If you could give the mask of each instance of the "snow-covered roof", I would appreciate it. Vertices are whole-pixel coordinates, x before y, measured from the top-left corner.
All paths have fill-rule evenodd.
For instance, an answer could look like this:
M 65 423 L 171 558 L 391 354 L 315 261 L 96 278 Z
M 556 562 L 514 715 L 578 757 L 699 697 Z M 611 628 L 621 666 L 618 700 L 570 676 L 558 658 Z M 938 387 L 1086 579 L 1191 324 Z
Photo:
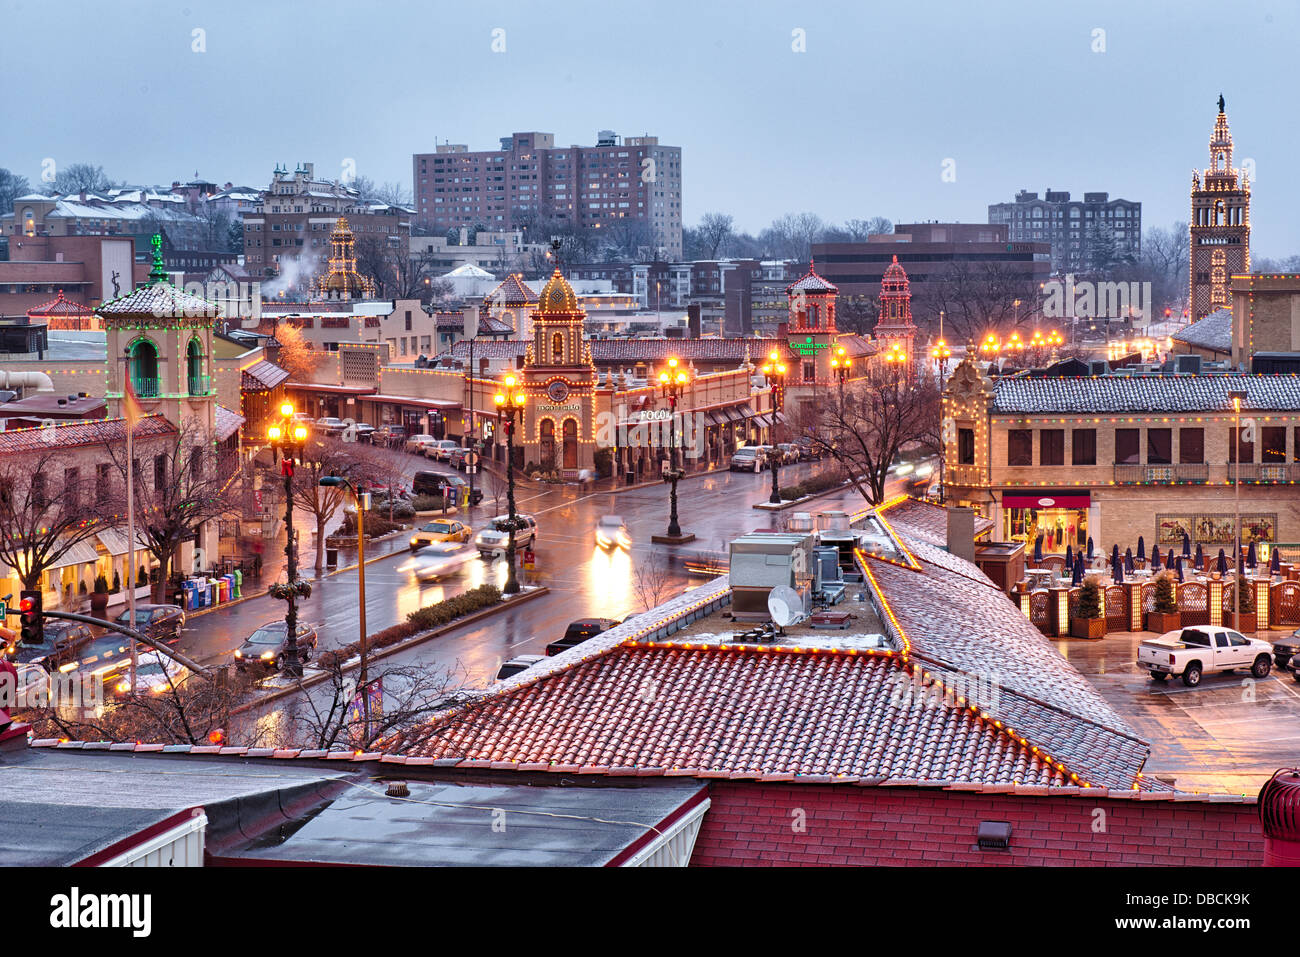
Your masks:
M 493 274 L 471 263 L 466 262 L 445 273 L 443 278 L 466 278 L 491 280 L 495 278 Z

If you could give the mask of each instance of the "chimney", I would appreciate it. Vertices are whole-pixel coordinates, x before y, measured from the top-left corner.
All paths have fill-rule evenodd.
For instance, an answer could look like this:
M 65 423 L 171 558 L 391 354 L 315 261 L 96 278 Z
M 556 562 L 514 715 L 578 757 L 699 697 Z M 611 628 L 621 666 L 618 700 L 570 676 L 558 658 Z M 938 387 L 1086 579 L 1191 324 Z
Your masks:
M 952 554 L 973 564 L 975 560 L 974 533 L 974 510 L 968 507 L 952 507 L 947 509 L 947 550 Z

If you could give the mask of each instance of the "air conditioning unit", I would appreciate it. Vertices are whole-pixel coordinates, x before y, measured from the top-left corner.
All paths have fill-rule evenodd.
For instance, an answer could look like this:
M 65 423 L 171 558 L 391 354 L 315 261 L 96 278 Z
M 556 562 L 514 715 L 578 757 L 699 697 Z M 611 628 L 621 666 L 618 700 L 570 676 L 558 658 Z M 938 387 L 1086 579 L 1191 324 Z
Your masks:
M 785 533 L 764 533 L 741 536 L 730 543 L 729 575 L 731 588 L 733 618 L 742 621 L 767 621 L 770 617 L 767 604 L 768 596 L 772 589 L 781 586 L 793 588 L 801 597 L 806 611 L 814 579 L 813 536 L 809 534 Z
M 1187 354 L 1174 356 L 1175 364 L 1175 372 L 1181 374 L 1189 374 L 1196 375 L 1201 373 L 1202 369 L 1202 356 L 1193 354 Z
M 1089 363 L 1089 375 L 1094 376 L 1100 376 L 1108 374 L 1109 370 L 1108 363 L 1104 360 L 1091 360 Z

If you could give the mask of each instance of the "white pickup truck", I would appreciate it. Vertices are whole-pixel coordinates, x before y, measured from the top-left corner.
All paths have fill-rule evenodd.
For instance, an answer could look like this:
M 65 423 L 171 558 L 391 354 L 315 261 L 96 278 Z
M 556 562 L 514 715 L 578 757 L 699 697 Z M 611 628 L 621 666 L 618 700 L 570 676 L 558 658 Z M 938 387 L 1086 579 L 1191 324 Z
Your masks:
M 1170 676 L 1181 676 L 1185 685 L 1192 687 L 1199 685 L 1204 674 L 1246 668 L 1257 679 L 1268 677 L 1272 664 L 1272 646 L 1267 642 L 1248 638 L 1226 627 L 1214 626 L 1195 626 L 1168 632 L 1156 638 L 1142 641 L 1138 649 L 1137 665 L 1148 670 L 1153 680 L 1162 682 Z

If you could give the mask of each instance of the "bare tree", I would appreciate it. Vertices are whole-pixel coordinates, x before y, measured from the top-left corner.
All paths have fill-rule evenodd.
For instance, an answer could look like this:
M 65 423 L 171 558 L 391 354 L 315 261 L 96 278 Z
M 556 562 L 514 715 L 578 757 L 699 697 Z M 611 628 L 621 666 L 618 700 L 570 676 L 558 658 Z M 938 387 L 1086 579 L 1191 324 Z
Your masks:
M 648 556 L 641 561 L 637 562 L 633 580 L 633 589 L 641 605 L 641 610 L 647 611 L 658 606 L 670 597 L 673 585 L 667 561 L 661 549 L 653 548 Z
M 98 192 L 112 188 L 115 184 L 104 172 L 102 166 L 86 163 L 73 163 L 57 169 L 51 192 L 59 194 L 76 194 L 83 191 Z
M 707 213 L 702 218 L 697 228 L 699 232 L 700 241 L 707 252 L 707 259 L 716 259 L 720 251 L 726 247 L 727 242 L 733 234 L 733 217 L 720 213 Z
M 410 206 L 412 202 L 411 190 L 399 182 L 390 182 L 378 183 L 366 176 L 357 176 L 348 185 L 357 191 L 362 202 L 376 202 L 396 206 Z
M 826 223 L 816 214 L 806 212 L 797 214 L 788 213 L 775 220 L 759 237 L 773 253 L 781 257 L 790 258 L 806 263 L 810 258 L 812 244 L 820 241 L 827 228 Z
M 953 262 L 941 271 L 927 294 L 913 296 L 913 311 L 919 325 L 935 326 L 940 310 L 945 313 L 945 337 L 951 342 L 980 341 L 991 327 L 1008 333 L 1013 327 L 1030 327 L 1041 317 L 1041 291 L 1037 283 L 1004 263 Z
M 818 404 L 804 403 L 795 414 L 795 426 L 818 449 L 841 465 L 849 480 L 869 504 L 877 504 L 884 499 L 891 466 L 907 446 L 932 444 L 938 427 L 939 399 L 937 386 L 929 377 L 911 375 L 898 367 L 873 364 L 863 378 L 853 381 Z
M 13 212 L 17 198 L 30 192 L 30 187 L 28 179 L 7 169 L 0 168 L 0 215 Z M 22 223 L 16 220 L 16 223 L 21 230 Z
M 94 476 L 86 475 L 54 449 L 23 457 L 8 456 L 0 460 L 0 560 L 14 570 L 25 589 L 40 589 L 44 573 L 57 565 L 68 552 L 111 524 L 118 517 L 91 506 L 95 491 Z
M 857 294 L 838 296 L 836 312 L 836 325 L 840 330 L 866 336 L 872 333 L 879 316 L 880 306 L 878 297 L 869 295 Z
M 218 519 L 239 504 L 233 488 L 237 462 L 215 448 L 211 437 L 197 420 L 191 419 L 182 423 L 173 434 L 136 451 L 148 456 L 143 461 L 139 455 L 128 466 L 124 443 L 104 443 L 123 484 L 127 480 L 128 468 L 134 477 L 135 518 L 136 533 L 157 561 L 158 579 L 154 586 L 154 601 L 163 603 L 177 550 L 181 544 L 194 538 L 203 524 Z
M 315 569 L 317 576 L 322 575 L 325 567 L 325 553 L 326 527 L 350 495 L 346 488 L 334 486 L 321 487 L 318 480 L 324 476 L 357 477 L 361 470 L 361 462 L 356 453 L 357 445 L 329 437 L 313 436 L 304 448 L 302 463 L 299 467 L 303 477 L 295 483 L 294 506 L 311 514 L 316 526 L 316 552 Z

